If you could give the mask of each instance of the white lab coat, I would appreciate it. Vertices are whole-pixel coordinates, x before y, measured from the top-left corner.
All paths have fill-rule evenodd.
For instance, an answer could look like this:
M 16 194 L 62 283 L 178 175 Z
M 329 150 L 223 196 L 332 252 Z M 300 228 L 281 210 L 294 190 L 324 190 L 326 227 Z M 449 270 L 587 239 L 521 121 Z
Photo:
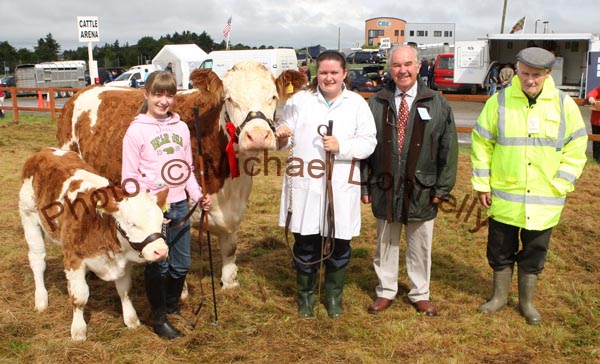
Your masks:
M 365 100 L 355 92 L 344 90 L 341 96 L 329 107 L 321 92 L 302 91 L 293 96 L 284 107 L 281 123 L 287 125 L 292 131 L 293 146 L 284 179 L 281 197 L 279 226 L 284 226 L 290 203 L 290 187 L 292 198 L 291 202 L 292 212 L 290 231 L 304 235 L 324 234 L 324 206 L 326 201 L 325 184 L 325 151 L 323 147 L 322 138 L 317 131 L 318 125 L 328 125 L 328 120 L 333 120 L 333 135 L 338 139 L 339 151 L 335 156 L 332 179 L 335 220 L 335 238 L 349 240 L 360 233 L 361 221 L 360 194 L 360 171 L 359 160 L 369 157 L 376 147 L 376 129 L 372 114 Z

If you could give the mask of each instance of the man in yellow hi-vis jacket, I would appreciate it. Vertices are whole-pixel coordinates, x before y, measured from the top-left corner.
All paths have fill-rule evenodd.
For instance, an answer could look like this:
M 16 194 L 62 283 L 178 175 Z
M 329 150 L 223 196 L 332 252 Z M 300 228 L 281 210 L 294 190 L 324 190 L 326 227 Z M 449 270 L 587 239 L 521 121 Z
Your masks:
M 528 323 L 534 325 L 541 324 L 541 316 L 532 304 L 538 274 L 543 270 L 552 229 L 558 223 L 567 193 L 573 191 L 575 181 L 581 174 L 586 161 L 587 133 L 579 108 L 570 97 L 557 89 L 550 74 L 555 58 L 553 54 L 541 48 L 533 47 L 521 50 L 517 56 L 517 74 L 511 86 L 492 96 L 487 102 L 472 133 L 472 186 L 477 192 L 482 205 L 488 209 L 489 223 L 487 250 L 487 259 L 494 272 L 494 297 L 479 308 L 479 312 L 488 313 L 496 312 L 506 305 L 515 261 L 518 267 L 519 306 Z M 519 237 L 523 247 L 519 251 Z

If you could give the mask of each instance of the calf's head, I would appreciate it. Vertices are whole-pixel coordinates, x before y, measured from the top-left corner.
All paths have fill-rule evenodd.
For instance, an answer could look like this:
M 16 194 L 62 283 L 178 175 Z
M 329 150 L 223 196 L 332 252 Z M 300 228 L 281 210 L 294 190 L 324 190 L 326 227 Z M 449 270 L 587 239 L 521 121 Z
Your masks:
M 124 249 L 131 249 L 136 250 L 141 258 L 148 262 L 155 262 L 166 258 L 168 254 L 168 247 L 162 234 L 163 212 L 167 205 L 166 198 L 169 190 L 163 190 L 155 196 L 142 192 L 129 195 L 120 188 L 114 186 L 106 196 L 110 196 L 106 201 L 98 202 L 98 209 L 113 216 L 117 225 L 118 237 Z

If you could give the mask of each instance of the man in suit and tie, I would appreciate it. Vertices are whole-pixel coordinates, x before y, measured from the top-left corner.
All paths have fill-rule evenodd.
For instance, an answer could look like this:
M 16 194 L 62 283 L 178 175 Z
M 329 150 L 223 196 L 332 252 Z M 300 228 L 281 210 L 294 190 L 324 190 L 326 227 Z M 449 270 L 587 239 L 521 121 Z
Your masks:
M 401 234 L 404 228 L 407 243 L 406 252 L 406 264 L 410 285 L 408 298 L 417 311 L 428 316 L 437 316 L 437 310 L 430 301 L 430 274 L 434 219 L 437 214 L 439 204 L 448 198 L 456 179 L 458 147 L 455 125 L 452 110 L 440 94 L 428 88 L 418 76 L 421 66 L 417 49 L 411 46 L 402 45 L 392 48 L 389 60 L 389 71 L 394 82 L 388 83 L 386 87 L 371 97 L 368 102 L 376 122 L 378 143 L 374 152 L 361 166 L 363 203 L 370 203 L 377 222 L 377 246 L 374 258 L 374 268 L 379 281 L 376 291 L 377 298 L 368 308 L 368 313 L 377 314 L 389 308 L 398 293 L 398 271 Z

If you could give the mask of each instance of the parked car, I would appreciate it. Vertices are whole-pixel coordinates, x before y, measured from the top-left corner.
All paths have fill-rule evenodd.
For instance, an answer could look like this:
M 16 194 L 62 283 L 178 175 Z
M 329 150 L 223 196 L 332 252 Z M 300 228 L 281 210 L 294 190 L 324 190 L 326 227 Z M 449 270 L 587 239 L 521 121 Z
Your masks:
M 478 92 L 478 87 L 474 84 L 468 84 L 454 83 L 454 65 L 455 59 L 453 53 L 438 54 L 434 63 L 432 86 L 433 89 L 438 90 L 452 92 L 465 92 L 475 94 Z
M 106 85 L 113 86 L 128 86 L 133 87 L 134 79 L 137 84 L 137 87 L 141 87 L 143 84 L 143 79 L 140 70 L 136 69 L 134 70 L 130 70 L 123 73 L 119 76 L 113 81 L 105 83 Z
M 383 66 L 379 65 L 373 66 L 366 66 L 362 68 L 351 68 L 348 72 L 348 78 L 351 90 L 357 92 L 376 92 L 382 89 L 384 85 L 384 81 L 382 77 L 379 73 L 380 70 L 383 70 Z
M 0 83 L 5 87 L 14 87 L 16 86 L 15 77 L 13 76 L 7 76 L 0 79 Z M 11 97 L 10 91 L 8 89 L 4 89 L 5 97 L 7 98 Z
M 98 74 L 100 82 L 100 84 L 105 84 L 111 81 L 110 78 L 109 73 L 113 73 L 113 80 L 116 80 L 115 79 L 126 71 L 124 68 L 120 67 L 99 67 L 98 70 Z
M 123 67 L 98 67 L 98 76 L 99 84 L 105 84 L 111 81 L 108 73 L 113 73 L 113 80 L 115 79 L 126 71 Z M 85 70 L 85 75 L 86 85 L 91 85 L 91 80 L 89 70 Z
M 378 51 L 356 51 L 351 53 L 346 56 L 346 62 L 353 64 L 373 64 L 384 63 L 385 60 Z

